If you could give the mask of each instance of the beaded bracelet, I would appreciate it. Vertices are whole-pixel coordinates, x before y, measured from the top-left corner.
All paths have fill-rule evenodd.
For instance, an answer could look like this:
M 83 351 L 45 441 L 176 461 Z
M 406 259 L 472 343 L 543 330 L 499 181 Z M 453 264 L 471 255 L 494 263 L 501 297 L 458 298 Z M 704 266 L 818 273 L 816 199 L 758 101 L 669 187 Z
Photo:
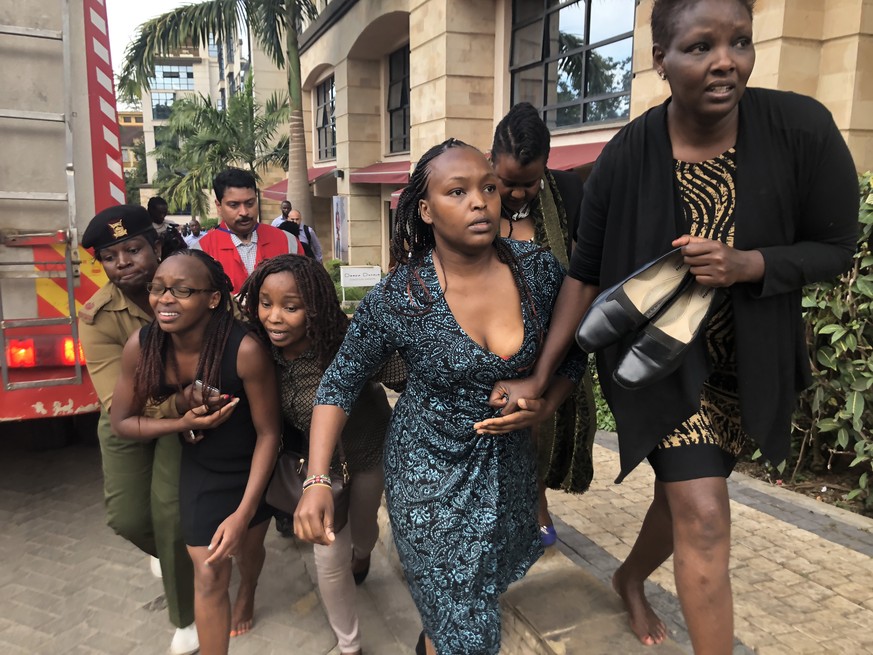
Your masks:
M 329 475 L 319 475 L 311 475 L 305 478 L 303 482 L 303 488 L 307 487 L 308 484 L 313 483 L 319 483 L 324 484 L 328 486 L 332 486 L 332 482 Z
M 329 489 L 332 488 L 331 485 L 323 482 L 312 482 L 307 485 L 304 485 L 302 491 L 304 493 L 310 488 L 316 486 L 323 486 Z

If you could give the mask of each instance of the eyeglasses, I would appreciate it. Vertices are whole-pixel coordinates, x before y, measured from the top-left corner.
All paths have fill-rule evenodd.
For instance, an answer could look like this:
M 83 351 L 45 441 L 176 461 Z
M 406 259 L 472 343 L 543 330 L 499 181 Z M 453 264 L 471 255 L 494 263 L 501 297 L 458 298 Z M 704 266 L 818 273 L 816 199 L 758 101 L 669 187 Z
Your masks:
M 158 297 L 162 296 L 165 292 L 169 291 L 172 296 L 179 299 L 189 298 L 193 293 L 210 293 L 215 291 L 212 289 L 198 289 L 181 286 L 173 287 L 168 287 L 158 283 L 151 282 L 146 284 L 147 291 L 152 295 Z

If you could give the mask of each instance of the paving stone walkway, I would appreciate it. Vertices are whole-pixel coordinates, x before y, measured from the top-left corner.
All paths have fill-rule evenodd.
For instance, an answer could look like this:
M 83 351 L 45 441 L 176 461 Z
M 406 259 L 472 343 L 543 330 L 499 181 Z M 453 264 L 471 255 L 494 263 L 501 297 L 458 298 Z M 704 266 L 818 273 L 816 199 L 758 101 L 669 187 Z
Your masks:
M 99 452 L 96 447 L 74 446 L 45 452 L 1 451 L 0 467 L 0 654 L 164 655 L 173 632 L 165 614 L 160 582 L 149 574 L 147 558 L 104 526 Z M 733 519 L 732 575 L 736 613 L 736 654 L 837 653 L 851 655 L 873 652 L 873 521 L 734 473 L 730 481 Z M 642 465 L 620 486 L 612 482 L 619 468 L 615 435 L 599 432 L 595 448 L 596 476 L 590 491 L 582 497 L 550 492 L 550 503 L 559 534 L 559 545 L 505 595 L 504 655 L 650 653 L 691 652 L 675 592 L 670 561 L 655 574 L 649 591 L 654 606 L 668 624 L 673 642 L 657 649 L 645 649 L 634 642 L 608 579 L 630 549 L 651 496 L 652 474 Z M 277 535 L 271 527 L 267 542 L 267 564 L 260 583 L 254 631 L 231 642 L 231 655 L 287 653 L 333 654 L 336 646 L 317 595 L 311 547 Z M 358 593 L 365 652 L 369 655 L 409 655 L 421 625 L 400 575 L 387 532 L 374 553 L 372 572 Z
M 736 473 L 729 478 L 732 518 L 732 580 L 735 610 L 736 653 L 783 654 L 833 654 L 860 655 L 873 651 L 873 520 Z M 556 519 L 561 551 L 607 585 L 620 561 L 628 555 L 651 499 L 654 476 L 647 464 L 640 465 L 620 486 L 612 483 L 619 469 L 616 435 L 598 432 L 595 448 L 595 479 L 589 492 L 579 497 L 549 491 L 549 504 Z M 675 590 L 671 560 L 654 573 L 648 593 L 657 612 L 665 619 L 674 640 L 691 652 Z

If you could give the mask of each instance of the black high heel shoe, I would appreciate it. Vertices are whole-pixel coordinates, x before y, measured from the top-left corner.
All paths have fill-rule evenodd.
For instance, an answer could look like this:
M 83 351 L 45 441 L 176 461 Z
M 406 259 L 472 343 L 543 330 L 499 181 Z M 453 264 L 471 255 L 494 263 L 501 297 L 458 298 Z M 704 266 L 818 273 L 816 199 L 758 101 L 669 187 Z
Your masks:
M 685 264 L 681 249 L 677 248 L 640 268 L 622 281 L 598 295 L 582 320 L 576 332 L 576 341 L 585 352 L 593 353 L 636 331 L 654 316 L 693 279 L 689 272 L 690 267 Z
M 709 315 L 715 305 L 714 299 L 718 294 L 717 290 L 694 281 L 683 289 L 666 307 L 651 320 L 621 359 L 613 375 L 614 380 L 624 388 L 635 389 L 650 385 L 667 376 L 679 367 L 688 347 L 708 322 Z

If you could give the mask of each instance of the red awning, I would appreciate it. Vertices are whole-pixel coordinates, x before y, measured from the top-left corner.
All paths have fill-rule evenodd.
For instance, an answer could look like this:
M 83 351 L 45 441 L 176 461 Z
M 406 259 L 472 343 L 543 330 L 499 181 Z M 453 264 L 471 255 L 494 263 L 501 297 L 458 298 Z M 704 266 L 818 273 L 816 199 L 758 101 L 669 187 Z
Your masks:
M 285 200 L 287 196 L 287 178 L 261 190 L 264 198 L 278 201 Z M 307 175 L 309 183 L 313 183 L 320 178 L 333 172 L 337 167 L 332 166 L 312 167 L 307 169 Z
M 409 182 L 410 163 L 407 159 L 403 161 L 381 162 L 372 164 L 366 167 L 351 172 L 349 179 L 351 183 L 360 184 L 364 183 L 381 184 L 405 184 Z
M 568 170 L 582 166 L 594 162 L 600 154 L 607 142 L 599 142 L 595 143 L 579 144 L 551 147 L 548 163 L 548 168 L 555 170 Z
M 400 196 L 406 187 L 402 187 L 397 189 L 390 194 L 390 209 L 396 209 Z

